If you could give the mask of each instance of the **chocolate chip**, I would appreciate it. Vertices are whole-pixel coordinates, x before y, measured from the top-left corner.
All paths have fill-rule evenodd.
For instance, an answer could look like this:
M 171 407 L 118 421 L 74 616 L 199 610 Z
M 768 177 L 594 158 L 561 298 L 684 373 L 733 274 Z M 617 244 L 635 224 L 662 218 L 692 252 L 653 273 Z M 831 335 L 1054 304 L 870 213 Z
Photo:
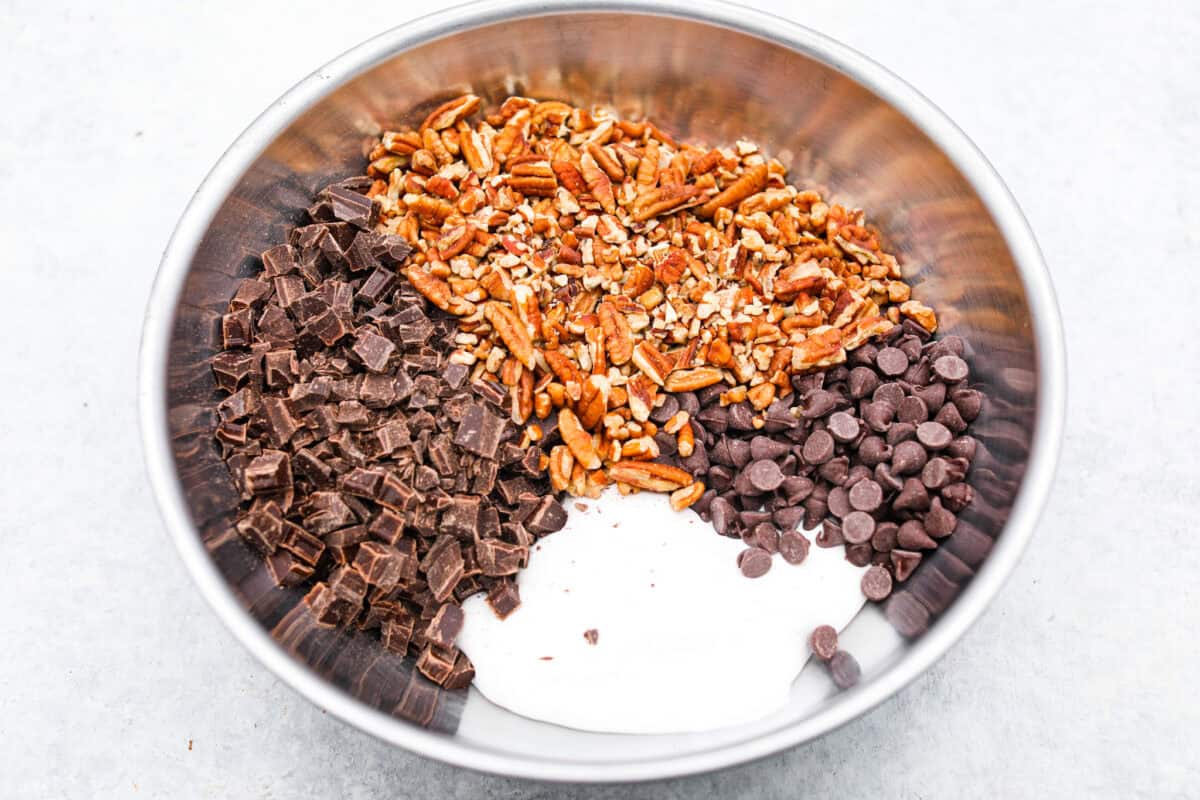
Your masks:
M 903 399 L 897 409 L 897 418 L 900 422 L 913 424 L 923 423 L 928 419 L 929 411 L 925 403 L 920 397 L 914 396 L 910 396 Z
M 941 408 L 945 401 L 947 396 L 947 389 L 945 384 L 939 383 L 930 383 L 932 384 L 914 386 L 912 390 L 913 395 L 920 398 L 924 402 L 929 414 L 935 414 Z
M 909 478 L 904 481 L 903 486 L 896 498 L 892 502 L 892 510 L 897 511 L 920 511 L 928 509 L 930 505 L 930 499 L 927 491 L 918 478 Z
M 812 480 L 801 476 L 788 476 L 783 479 L 779 490 L 789 505 L 794 505 L 803 501 L 811 494 L 814 488 L 814 484 Z
M 920 443 L 912 440 L 901 442 L 895 446 L 891 462 L 891 471 L 898 476 L 903 476 L 918 473 L 924 466 L 928 458 L 927 453 Z
M 884 600 L 892 591 L 892 576 L 887 570 L 880 566 L 876 565 L 868 568 L 862 577 L 860 584 L 862 592 L 869 600 L 877 602 Z
M 940 450 L 949 446 L 953 438 L 951 432 L 943 423 L 935 422 L 922 422 L 917 428 L 916 435 L 919 442 L 927 448 L 934 450 Z
M 704 409 L 698 413 L 695 417 L 706 429 L 715 434 L 719 435 L 724 433 L 730 428 L 729 419 L 729 410 L 715 405 Z
M 916 425 L 909 422 L 896 422 L 891 425 L 886 434 L 886 442 L 893 447 L 905 441 L 916 439 Z
M 896 382 L 888 382 L 880 385 L 872 394 L 872 400 L 875 402 L 883 401 L 888 403 L 894 408 L 898 407 L 906 395 L 903 385 Z
M 845 444 L 854 441 L 860 434 L 860 426 L 858 420 L 848 412 L 838 411 L 829 416 L 827 423 L 827 430 L 837 442 Z
M 909 358 L 904 351 L 896 347 L 885 347 L 879 351 L 876 357 L 876 366 L 882 374 L 889 376 L 899 376 L 908 368 Z
M 847 479 L 849 472 L 849 459 L 845 456 L 838 456 L 819 466 L 817 471 L 819 476 L 826 481 L 835 485 L 841 485 Z
M 807 557 L 810 546 L 809 540 L 796 530 L 787 530 L 779 537 L 778 550 L 784 560 L 793 565 L 801 564 Z
M 874 550 L 878 552 L 887 552 L 891 550 L 896 546 L 898 537 L 898 525 L 893 522 L 881 522 L 876 525 L 875 531 L 872 535 L 871 540 L 871 544 Z
M 834 439 L 827 431 L 814 431 L 804 443 L 802 455 L 806 464 L 815 465 L 824 463 L 834 456 Z
M 842 545 L 845 541 L 840 525 L 835 520 L 825 520 L 822 524 L 822 528 L 815 538 L 815 542 L 819 547 L 826 548 L 834 547 Z
M 927 534 L 936 539 L 944 538 L 953 532 L 957 524 L 957 518 L 955 514 L 944 507 L 940 498 L 934 497 L 931 501 L 930 508 L 924 519 L 924 526 Z
M 877 436 L 867 436 L 859 444 L 857 454 L 865 465 L 872 467 L 878 464 L 890 461 L 893 452 L 891 447 L 887 445 L 883 439 Z
M 781 485 L 784 479 L 783 473 L 774 461 L 766 460 L 759 460 L 751 463 L 746 469 L 745 474 L 750 484 L 760 493 L 773 491 Z
M 893 566 L 895 581 L 902 582 L 908 579 L 919 564 L 922 557 L 921 553 L 900 549 L 893 549 L 890 553 L 890 559 Z
M 957 383 L 965 379 L 969 373 L 969 369 L 967 363 L 956 355 L 944 355 L 934 360 L 932 366 L 933 371 L 939 378 L 948 383 Z
M 879 400 L 863 404 L 861 411 L 863 420 L 871 430 L 880 433 L 886 432 L 891 425 L 895 413 L 896 407 L 886 400 Z
M 917 519 L 907 521 L 900 525 L 897 536 L 897 543 L 901 548 L 912 550 L 932 549 L 936 546 L 936 542 L 928 536 L 924 525 Z
M 846 549 L 846 560 L 855 566 L 862 567 L 868 566 L 872 561 L 874 553 L 869 543 L 858 543 L 854 544 L 847 544 Z
M 848 689 L 857 684 L 861 678 L 861 669 L 857 661 L 847 651 L 839 650 L 831 658 L 829 662 L 830 673 L 835 685 L 842 689 Z
M 814 629 L 809 638 L 809 646 L 815 656 L 822 661 L 829 661 L 837 653 L 838 637 L 836 629 L 828 625 L 821 625 Z
M 839 518 L 844 518 L 851 510 L 847 490 L 840 486 L 836 486 L 830 490 L 826 502 L 830 513 Z
M 680 404 L 675 394 L 662 394 L 663 402 L 651 412 L 650 419 L 659 425 L 663 425 L 673 417 L 680 409 Z
M 721 535 L 729 534 L 737 513 L 730 502 L 723 497 L 718 497 L 713 499 L 709 509 L 714 529 Z
M 787 455 L 790 451 L 790 445 L 785 441 L 779 441 L 766 436 L 754 436 L 750 442 L 750 453 L 753 460 L 777 459 Z
M 806 419 L 814 419 L 823 417 L 833 411 L 838 406 L 838 395 L 830 391 L 819 389 L 810 393 L 804 400 L 802 407 L 802 416 Z
M 783 505 L 772 512 L 772 519 L 779 528 L 783 531 L 795 530 L 800 524 L 803 518 L 804 513 L 802 508 L 797 506 Z M 785 503 L 787 501 L 780 499 Z
M 771 554 L 777 553 L 780 549 L 780 536 L 779 532 L 774 525 L 767 521 L 763 521 L 756 524 L 752 529 L 751 537 L 752 541 L 750 543 L 762 549 Z
M 957 483 L 944 487 L 941 491 L 941 497 L 944 506 L 954 513 L 960 513 L 970 504 L 974 496 L 974 490 L 966 483 Z
M 983 404 L 983 395 L 976 389 L 956 389 L 951 393 L 950 398 L 964 421 L 970 422 L 975 420 L 981 412 Z M 939 386 L 944 384 L 933 384 Z
M 843 518 L 841 532 L 844 540 L 853 544 L 860 544 L 870 541 L 875 530 L 876 523 L 869 513 L 861 511 L 852 511 Z
M 770 570 L 772 559 L 770 553 L 758 547 L 750 547 L 740 552 L 737 561 L 738 566 L 745 577 L 750 578 L 757 578 L 766 574 Z
M 872 512 L 879 508 L 883 500 L 883 491 L 879 484 L 869 479 L 864 479 L 853 485 L 848 492 L 849 503 L 852 508 L 859 511 Z
M 738 431 L 749 431 L 754 430 L 753 419 L 754 421 L 754 415 L 753 411 L 748 403 L 743 402 L 730 405 L 725 409 L 727 413 L 727 424 L 730 429 Z M 708 423 L 702 414 L 699 417 L 702 423 Z
M 872 394 L 880 386 L 880 379 L 873 369 L 865 366 L 858 366 L 851 370 L 848 380 L 849 396 L 855 400 L 860 400 Z

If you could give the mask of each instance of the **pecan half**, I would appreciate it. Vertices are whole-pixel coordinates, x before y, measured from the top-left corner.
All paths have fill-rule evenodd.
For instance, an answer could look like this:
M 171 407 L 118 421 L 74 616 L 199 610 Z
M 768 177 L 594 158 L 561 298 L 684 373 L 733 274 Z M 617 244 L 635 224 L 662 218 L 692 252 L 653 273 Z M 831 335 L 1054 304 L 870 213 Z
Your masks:
M 720 370 L 713 367 L 698 367 L 689 369 L 675 370 L 665 379 L 665 387 L 668 391 L 677 392 L 686 392 L 695 391 L 721 382 L 725 378 Z
M 632 358 L 634 346 L 634 337 L 629 324 L 624 314 L 617 310 L 616 306 L 611 302 L 601 302 L 598 310 L 600 321 L 604 334 L 609 363 L 619 366 L 626 363 Z
M 564 442 L 580 465 L 587 470 L 599 469 L 602 465 L 600 457 L 596 450 L 591 436 L 583 427 L 579 419 L 573 411 L 568 408 L 562 408 L 559 413 L 558 422 L 560 434 Z
M 525 325 L 511 308 L 499 302 L 493 301 L 484 305 L 484 315 L 510 352 L 527 368 L 532 369 L 534 365 L 533 355 L 534 351 L 532 340 Z
M 671 492 L 693 483 L 691 475 L 682 469 L 665 464 L 650 462 L 621 461 L 609 467 L 608 474 L 611 479 L 644 490 L 659 492 Z
M 478 96 L 471 94 L 466 94 L 448 101 L 433 110 L 420 125 L 420 130 L 431 129 L 439 131 L 453 126 L 478 110 L 481 102 Z

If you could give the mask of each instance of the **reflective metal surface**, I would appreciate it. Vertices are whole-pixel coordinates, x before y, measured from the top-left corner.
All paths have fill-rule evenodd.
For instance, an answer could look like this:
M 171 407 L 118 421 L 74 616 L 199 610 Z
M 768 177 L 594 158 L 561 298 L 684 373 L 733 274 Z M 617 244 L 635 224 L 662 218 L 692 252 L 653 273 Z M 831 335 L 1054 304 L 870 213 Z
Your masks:
M 709 770 L 765 755 L 815 737 L 851 719 L 891 695 L 946 651 L 986 606 L 1023 551 L 1049 488 L 1063 423 L 1065 375 L 1061 331 L 1053 294 L 1035 242 L 1009 193 L 971 143 L 931 104 L 881 67 L 816 33 L 766 14 L 707 1 L 556 4 L 483 2 L 446 11 L 368 41 L 303 81 L 256 120 L 215 167 L 185 212 L 164 257 L 145 320 L 139 396 L 149 473 L 168 528 L 203 594 L 234 633 L 259 659 L 301 694 L 364 731 L 429 756 L 480 770 L 558 780 L 636 780 Z M 366 637 L 314 630 L 297 610 L 295 591 L 278 590 L 228 527 L 237 499 L 211 440 L 217 398 L 207 360 L 219 346 L 219 318 L 237 282 L 257 269 L 256 255 L 279 240 L 321 184 L 361 170 L 362 141 L 383 123 L 419 120 L 432 103 L 469 89 L 494 102 L 511 93 L 614 105 L 627 116 L 648 116 L 679 137 L 720 144 L 745 136 L 790 162 L 793 181 L 821 188 L 839 202 L 865 207 L 903 263 L 918 297 L 938 310 L 944 329 L 968 340 L 978 381 L 993 395 L 975 429 L 984 446 L 974 469 L 979 495 L 959 529 L 892 601 L 915 635 L 878 660 L 855 689 L 814 702 L 804 700 L 761 722 L 704 735 L 616 736 L 569 731 L 510 715 L 473 694 L 440 691 Z

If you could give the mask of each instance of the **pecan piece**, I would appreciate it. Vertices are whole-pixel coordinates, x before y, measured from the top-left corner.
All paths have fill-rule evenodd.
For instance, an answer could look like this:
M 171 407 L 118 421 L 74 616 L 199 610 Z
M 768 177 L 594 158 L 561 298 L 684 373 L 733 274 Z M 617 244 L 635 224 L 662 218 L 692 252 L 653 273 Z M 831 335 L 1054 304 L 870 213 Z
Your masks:
M 583 427 L 590 430 L 598 427 L 607 410 L 610 388 L 608 380 L 602 375 L 591 375 L 582 385 L 579 400 L 577 404 L 578 417 Z
M 564 442 L 580 465 L 587 470 L 598 469 L 603 464 L 595 448 L 591 435 L 583 428 L 579 419 L 573 411 L 565 407 L 560 410 L 558 420 L 560 434 Z
M 553 160 L 551 164 L 552 170 L 559 182 L 564 187 L 576 198 L 584 194 L 588 191 L 586 182 L 579 170 L 573 163 L 563 160 Z
M 696 209 L 695 213 L 702 218 L 712 218 L 718 209 L 733 206 L 764 189 L 768 179 L 768 168 L 766 164 L 759 164 L 750 168 L 740 177 L 714 197 Z
M 481 101 L 475 94 L 466 94 L 448 101 L 437 107 L 425 118 L 420 127 L 421 132 L 428 128 L 439 131 L 453 126 L 479 109 Z
M 665 387 L 668 391 L 677 392 L 684 392 L 695 391 L 721 382 L 723 378 L 722 370 L 712 367 L 697 367 L 689 369 L 683 369 L 674 371 L 666 378 Z
M 833 327 L 824 329 L 816 329 L 803 341 L 793 347 L 792 360 L 792 369 L 796 371 L 828 366 L 845 361 L 846 352 L 842 345 L 841 332 Z
M 608 474 L 611 479 L 644 490 L 660 492 L 672 492 L 693 483 L 691 475 L 682 469 L 662 463 L 637 461 L 621 461 L 609 467 Z
M 441 310 L 460 316 L 466 316 L 475 312 L 474 304 L 453 294 L 449 284 L 426 271 L 421 266 L 413 265 L 405 269 L 404 274 L 416 290 Z
M 678 282 L 687 270 L 688 264 L 684 251 L 679 248 L 672 247 L 664 258 L 655 265 L 654 274 L 659 282 L 665 284 L 673 284 Z
M 619 162 L 604 148 L 592 140 L 586 144 L 586 152 L 594 159 L 596 163 L 607 175 L 612 181 L 621 182 L 625 179 L 625 173 Z
M 633 219 L 638 222 L 645 221 L 661 214 L 668 213 L 677 209 L 702 193 L 702 189 L 694 185 L 676 185 L 663 186 L 649 191 L 638 198 L 633 205 Z
M 484 306 L 484 315 L 510 352 L 528 369 L 532 369 L 534 365 L 533 356 L 534 349 L 531 337 L 525 325 L 513 310 L 502 303 L 491 301 Z
M 653 410 L 654 398 L 657 392 L 656 388 L 647 375 L 638 374 L 629 378 L 626 385 L 627 401 L 633 419 L 638 422 L 646 422 Z
M 632 356 L 634 342 L 632 330 L 625 316 L 619 311 L 612 302 L 601 302 L 598 311 L 601 325 L 605 339 L 605 345 L 608 355 L 609 362 L 618 366 L 627 363 Z
M 475 240 L 475 229 L 465 224 L 452 227 L 442 232 L 437 241 L 438 254 L 441 260 L 446 261 L 462 252 Z
M 632 356 L 632 363 L 647 377 L 655 383 L 664 387 L 675 366 L 675 359 L 668 355 L 661 352 L 650 341 L 642 341 L 635 346 Z
M 494 163 L 490 150 L 480 134 L 471 128 L 464 122 L 460 121 L 457 126 L 459 137 L 459 146 L 464 159 L 477 176 L 481 178 L 486 177 L 492 170 Z
M 549 458 L 548 473 L 552 488 L 557 492 L 566 491 L 570 483 L 572 473 L 575 463 L 575 459 L 570 449 L 564 445 L 557 445 L 551 449 Z
M 588 190 L 605 211 L 610 214 L 616 214 L 616 203 L 611 182 L 608 176 L 599 166 L 590 154 L 586 153 L 581 157 L 580 170 Z
M 676 511 L 682 511 L 697 502 L 704 493 L 705 489 L 705 483 L 698 481 L 672 492 L 670 496 L 669 501 L 671 508 Z

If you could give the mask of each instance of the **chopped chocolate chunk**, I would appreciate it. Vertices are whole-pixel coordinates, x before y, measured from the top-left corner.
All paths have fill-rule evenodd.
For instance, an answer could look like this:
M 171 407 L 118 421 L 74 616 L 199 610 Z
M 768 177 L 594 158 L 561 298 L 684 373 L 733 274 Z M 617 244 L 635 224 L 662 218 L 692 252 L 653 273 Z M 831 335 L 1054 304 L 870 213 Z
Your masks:
M 264 267 L 264 276 L 270 278 L 291 273 L 296 269 L 296 255 L 294 250 L 290 245 L 282 244 L 271 248 L 262 253 L 261 257 Z
M 444 648 L 451 648 L 463 626 L 464 616 L 461 607 L 453 603 L 443 603 L 425 629 L 425 637 L 431 644 Z
M 290 462 L 286 453 L 274 450 L 266 450 L 259 456 L 251 460 L 243 474 L 246 491 L 251 494 L 266 494 L 292 486 L 292 475 Z
M 519 591 L 516 583 L 510 580 L 500 580 L 494 584 L 487 594 L 486 601 L 500 619 L 506 619 L 520 604 Z
M 401 553 L 390 545 L 377 542 L 368 541 L 362 543 L 353 562 L 354 568 L 363 575 L 368 583 L 389 592 L 401 580 L 403 563 Z
M 283 535 L 282 517 L 264 511 L 252 511 L 237 521 L 236 530 L 247 542 L 262 554 L 267 555 L 274 553 Z
M 528 559 L 528 547 L 495 539 L 487 538 L 477 542 L 474 549 L 479 567 L 483 575 L 491 577 L 497 577 L 516 574 Z
M 455 495 L 441 517 L 440 530 L 464 540 L 471 540 L 477 532 L 479 524 L 479 515 L 483 499 L 477 496 L 461 495 Z
M 312 576 L 314 570 L 313 566 L 302 561 L 290 552 L 280 550 L 266 558 L 265 563 L 270 574 L 276 585 L 283 587 L 290 587 L 298 585 Z
M 442 648 L 432 643 L 427 643 L 418 658 L 416 664 L 419 671 L 428 678 L 435 683 L 442 684 L 448 680 L 453 670 L 454 664 L 458 654 L 456 650 Z
M 318 338 L 327 346 L 331 346 L 335 344 L 343 337 L 347 335 L 350 331 L 342 320 L 333 310 L 329 309 L 310 320 L 305 326 L 305 330 Z
M 476 404 L 467 409 L 458 427 L 453 440 L 454 444 L 476 455 L 487 458 L 495 458 L 498 446 L 503 436 L 506 424 L 505 420 L 489 411 L 481 405 Z
M 437 538 L 420 564 L 426 575 L 430 590 L 437 601 L 443 602 L 450 597 L 457 582 L 462 578 L 464 565 L 460 546 L 453 535 L 443 534 Z
M 540 536 L 555 532 L 561 529 L 566 524 L 566 513 L 559 502 L 552 496 L 547 495 L 540 500 L 532 512 L 523 522 L 526 528 L 536 535 Z
M 331 186 L 325 189 L 325 193 L 329 198 L 335 216 L 343 222 L 348 222 L 358 228 L 372 229 L 379 218 L 379 204 L 375 201 L 358 193 L 339 186 Z
M 380 504 L 398 512 L 409 511 L 420 502 L 421 497 L 417 491 L 403 482 L 394 472 L 384 475 L 374 499 Z

